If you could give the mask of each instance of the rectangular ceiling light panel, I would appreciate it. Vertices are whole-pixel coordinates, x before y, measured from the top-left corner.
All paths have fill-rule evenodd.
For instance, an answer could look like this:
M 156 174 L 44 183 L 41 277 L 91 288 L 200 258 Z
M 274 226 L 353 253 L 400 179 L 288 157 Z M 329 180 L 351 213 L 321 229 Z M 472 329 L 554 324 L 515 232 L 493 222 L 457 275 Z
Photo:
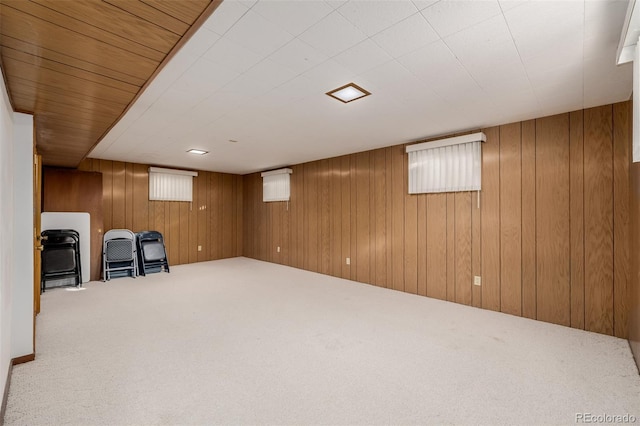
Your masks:
M 348 103 L 353 101 L 370 95 L 371 93 L 367 91 L 359 86 L 353 83 L 348 84 L 326 93 L 327 95 L 344 103 Z

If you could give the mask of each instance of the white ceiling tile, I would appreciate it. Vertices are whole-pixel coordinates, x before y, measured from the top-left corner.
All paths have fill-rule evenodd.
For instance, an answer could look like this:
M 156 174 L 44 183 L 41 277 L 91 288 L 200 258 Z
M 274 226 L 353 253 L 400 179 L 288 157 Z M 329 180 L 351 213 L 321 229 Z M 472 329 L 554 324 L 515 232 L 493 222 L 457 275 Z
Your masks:
M 633 79 L 633 63 L 627 63 L 619 66 L 615 64 L 615 49 L 596 57 L 591 58 L 585 61 L 584 68 L 584 98 L 585 106 L 589 107 L 599 105 L 598 100 L 604 97 L 611 99 L 611 102 L 617 102 L 629 99 L 632 91 Z
M 527 3 L 532 0 L 499 0 L 499 3 L 503 13 L 516 7 L 522 6 L 523 5 Z
M 367 36 L 337 12 L 333 12 L 318 23 L 310 28 L 298 37 L 327 56 L 332 57 L 341 52 L 351 47 L 365 39 Z
M 248 10 L 246 6 L 239 2 L 235 1 L 223 1 L 208 19 L 204 22 L 203 27 L 215 32 L 220 35 L 224 35 Z
M 351 22 L 363 32 L 369 36 L 373 35 L 418 12 L 418 10 L 412 2 L 406 0 L 402 1 L 394 0 L 395 1 L 384 0 L 370 1 L 352 0 L 347 3 L 338 9 L 339 13 Z
M 233 1 L 237 1 L 244 5 L 245 7 L 250 8 L 254 7 L 258 0 L 231 0 Z
M 270 60 L 291 70 L 297 74 L 300 74 L 327 60 L 328 56 L 300 40 L 296 38 L 269 56 Z
M 529 57 L 542 55 L 551 50 L 556 50 L 555 45 L 573 40 L 578 44 L 582 43 L 584 14 L 584 3 L 567 1 L 533 1 L 503 13 L 519 52 L 523 60 Z
M 416 13 L 387 29 L 373 36 L 372 39 L 388 53 L 393 57 L 399 57 L 435 41 L 439 38 L 435 31 L 421 14 Z
M 348 2 L 348 0 L 325 0 L 326 5 L 327 4 L 334 9 L 337 9 L 344 5 L 344 4 Z
M 440 0 L 412 0 L 414 4 L 418 10 L 422 10 L 438 2 Z
M 572 78 L 568 78 L 562 81 L 557 81 L 542 85 L 538 85 L 533 88 L 534 92 L 545 115 L 561 111 L 550 111 L 550 105 L 553 109 L 555 105 L 561 105 L 568 108 L 564 111 L 570 111 L 582 108 L 583 104 L 584 85 L 582 75 L 577 75 Z
M 440 37 L 445 37 L 467 28 L 494 16 L 502 13 L 499 5 L 497 1 L 481 0 L 443 0 L 421 11 L 421 12 L 436 31 Z
M 295 76 L 293 72 L 283 67 L 268 59 L 265 59 L 250 70 L 224 87 L 224 90 L 247 95 L 251 97 L 257 97 L 277 87 Z
M 183 112 L 191 109 L 207 97 L 206 93 L 202 90 L 200 93 L 186 92 L 181 91 L 176 88 L 169 88 L 158 101 L 153 104 L 150 108 L 149 113 L 153 113 L 157 111 L 166 111 L 170 113 L 169 115 L 176 115 L 176 110 Z
M 354 73 L 335 61 L 330 59 L 306 72 L 303 76 L 309 79 L 313 87 L 317 87 L 320 88 L 319 95 L 324 96 L 325 93 L 344 85 L 352 81 L 355 75 Z
M 337 62 L 357 75 L 376 67 L 393 59 L 372 41 L 367 39 L 357 45 L 345 51 L 333 58 Z
M 321 20 L 334 10 L 325 1 L 315 0 L 308 0 L 304 1 L 296 0 L 281 0 L 279 1 L 262 1 L 256 4 L 252 10 L 258 13 L 284 30 L 295 36 L 297 36 Z
M 504 90 L 509 90 L 510 85 L 519 88 L 528 87 L 530 84 L 528 76 L 524 68 L 520 62 L 505 62 L 500 65 L 500 67 L 492 72 L 490 69 L 483 69 L 479 68 L 468 71 L 481 88 L 488 89 L 504 88 Z
M 177 90 L 195 94 L 210 93 L 222 87 L 239 76 L 239 73 L 227 68 L 214 63 L 208 60 L 201 58 L 178 79 L 176 81 L 173 86 Z
M 182 50 L 185 50 L 197 56 L 201 56 L 205 52 L 220 39 L 220 35 L 206 28 L 202 28 L 194 34 L 182 48 Z
M 501 14 L 477 24 L 443 39 L 453 53 L 468 70 L 472 68 L 490 68 L 494 69 L 499 68 L 504 61 L 519 61 L 519 56 L 510 34 L 509 30 Z
M 260 55 L 268 55 L 284 45 L 291 40 L 293 36 L 280 28 L 275 24 L 267 20 L 260 15 L 250 10 L 225 34 L 226 38 Z
M 587 58 L 604 50 L 617 50 L 617 46 L 622 32 L 622 27 L 624 23 L 628 3 L 624 1 L 601 2 L 591 1 L 586 1 L 585 6 L 584 39 L 584 53 Z M 618 23 L 613 26 L 612 23 Z
M 243 73 L 264 59 L 265 55 L 260 55 L 249 50 L 223 37 L 210 48 L 203 56 L 207 60 L 235 71 L 239 73 Z
M 182 75 L 198 60 L 197 56 L 185 50 L 179 50 L 173 58 L 163 67 L 161 72 L 157 75 L 143 93 L 136 103 L 146 103 L 150 106 L 154 102 Z
M 478 24 L 456 33 L 443 40 L 451 50 L 454 55 L 477 82 L 484 88 L 494 86 L 504 80 L 510 80 L 522 77 L 526 77 L 525 70 L 510 34 L 509 30 L 502 15 L 497 15 Z
M 273 100 L 277 105 L 289 104 L 308 97 L 316 97 L 328 91 L 326 85 L 303 75 L 294 78 L 286 82 L 272 91 L 268 94 L 269 98 Z
M 566 50 L 566 55 L 563 60 L 562 55 L 558 54 L 558 60 L 553 60 L 547 55 L 541 55 L 537 57 L 529 58 L 525 60 L 525 65 L 529 79 L 533 85 L 549 84 L 577 75 L 581 76 L 583 72 L 582 59 L 582 49 L 577 49 L 573 50 Z
M 215 92 L 214 94 L 203 100 L 194 108 L 188 111 L 184 111 L 176 120 L 185 124 L 184 128 L 198 127 L 211 122 L 227 114 L 229 111 L 238 106 L 236 98 L 230 100 L 228 96 L 224 96 L 219 92 Z
M 412 52 L 397 59 L 406 68 L 421 81 L 429 85 L 441 96 L 446 99 L 451 96 L 457 96 L 466 90 L 472 91 L 480 89 L 469 74 L 451 52 L 444 42 L 440 40 Z
M 358 76 L 359 85 L 374 93 L 384 92 L 401 94 L 404 97 L 416 92 L 419 87 L 425 85 L 422 81 L 418 79 L 400 63 L 394 60 L 383 64 L 373 69 Z

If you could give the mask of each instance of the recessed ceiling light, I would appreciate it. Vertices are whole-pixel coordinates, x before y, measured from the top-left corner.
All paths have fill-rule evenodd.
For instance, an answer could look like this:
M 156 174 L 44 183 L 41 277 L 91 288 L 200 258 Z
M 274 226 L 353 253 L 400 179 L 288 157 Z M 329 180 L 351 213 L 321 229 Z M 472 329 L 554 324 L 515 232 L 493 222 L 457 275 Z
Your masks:
M 364 89 L 353 83 L 348 84 L 326 93 L 327 95 L 336 99 L 344 103 L 347 103 L 370 95 L 371 93 Z
M 197 149 L 191 149 L 186 152 L 197 155 L 204 155 L 208 153 L 208 151 L 201 150 Z

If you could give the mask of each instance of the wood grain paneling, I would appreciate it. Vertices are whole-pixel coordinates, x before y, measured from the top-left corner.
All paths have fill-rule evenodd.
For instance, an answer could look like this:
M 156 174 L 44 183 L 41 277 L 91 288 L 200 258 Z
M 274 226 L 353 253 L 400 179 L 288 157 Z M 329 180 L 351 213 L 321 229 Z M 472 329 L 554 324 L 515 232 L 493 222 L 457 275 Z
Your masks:
M 341 169 L 340 158 L 333 158 L 329 160 L 329 200 L 331 208 L 330 215 L 330 234 L 329 238 L 330 256 L 330 275 L 340 277 L 342 273 L 342 246 L 341 242 L 342 230 L 342 212 Z
M 323 160 L 319 162 L 319 174 L 320 178 L 319 185 L 319 196 L 320 220 L 319 224 L 320 230 L 319 250 L 320 258 L 320 272 L 326 274 L 330 274 L 330 226 L 331 206 L 329 199 L 330 179 L 329 164 L 328 160 Z
M 304 268 L 304 233 L 303 229 L 304 219 L 304 166 L 301 165 L 292 167 L 293 172 L 290 179 L 291 187 L 291 198 L 290 205 L 292 218 L 291 229 L 291 242 L 292 260 L 291 265 L 300 268 Z M 247 200 L 245 211 L 252 205 L 251 200 Z M 245 185 L 248 184 L 245 180 Z
M 522 316 L 533 319 L 537 318 L 536 272 L 537 274 L 536 242 L 536 129 L 535 120 L 523 121 L 521 127 L 522 184 L 521 188 L 522 198 Z
M 357 280 L 357 209 L 357 182 L 356 155 L 349 155 L 349 171 L 348 178 L 349 176 L 350 194 L 351 194 L 350 201 L 350 250 L 349 248 L 351 266 L 349 278 L 352 280 Z
M 630 296 L 628 300 L 628 337 L 630 346 L 632 350 L 636 364 L 640 369 L 640 262 L 634 261 L 629 263 L 629 292 Z M 629 236 L 629 259 L 640 259 L 640 163 L 634 162 L 630 159 L 629 172 L 629 193 L 629 227 L 630 231 Z M 632 153 L 632 139 L 628 141 L 629 152 Z M 614 120 L 614 124 L 620 122 Z
M 304 169 L 305 191 L 305 205 L 304 207 L 305 213 L 304 217 L 306 224 L 304 231 L 304 246 L 306 250 L 305 263 L 305 269 L 317 272 L 319 271 L 319 248 L 320 244 L 319 227 L 320 218 L 318 206 L 318 162 L 306 164 Z M 314 214 L 309 214 L 309 212 L 314 212 Z
M 99 280 L 101 276 L 101 262 L 103 227 L 103 183 L 101 174 L 87 170 L 82 171 L 50 168 L 43 168 L 43 201 L 42 212 L 87 212 L 90 216 L 90 257 L 90 280 Z
M 614 238 L 613 242 L 614 278 L 614 335 L 618 337 L 628 337 L 629 309 L 629 271 L 630 267 L 629 246 L 629 204 L 624 200 L 629 200 L 629 163 L 630 159 L 628 142 L 631 138 L 631 127 L 632 123 L 631 110 L 631 104 L 627 103 L 613 104 L 613 182 L 614 186 L 613 199 L 613 222 Z
M 369 170 L 371 166 L 369 152 L 356 154 L 356 190 L 355 194 L 356 200 L 356 260 L 355 264 L 356 268 L 356 281 L 365 282 L 370 282 L 370 221 L 370 203 L 369 198 L 370 193 Z
M 454 250 L 455 256 L 455 302 L 468 305 L 472 304 L 472 217 L 471 192 L 460 192 L 455 194 L 455 209 L 454 213 L 455 223 L 455 246 Z
M 404 207 L 405 195 L 404 190 L 406 177 L 404 174 L 404 146 L 391 147 L 391 185 L 392 189 L 390 202 L 392 221 L 391 246 L 392 266 L 392 288 L 396 290 L 404 291 L 404 234 L 405 230 L 404 225 Z
M 584 131 L 583 111 L 575 111 L 570 114 L 570 186 L 571 248 L 571 314 L 570 323 L 573 328 L 584 329 L 584 291 L 585 287 L 584 274 L 584 176 Z
M 475 276 L 481 277 L 482 272 L 481 267 L 481 212 L 479 204 L 480 193 L 476 190 L 472 195 L 471 217 L 472 223 L 471 237 L 472 253 L 472 275 L 475 279 Z M 472 287 L 472 305 L 475 307 L 482 307 L 482 287 L 474 284 Z
M 520 316 L 522 312 L 522 236 L 521 232 L 522 222 L 522 201 L 521 186 L 522 182 L 521 145 L 521 123 L 500 126 L 500 253 L 501 311 Z
M 178 2 L 125 0 L 79 2 L 46 0 L 25 1 L 19 0 L 2 0 L 0 11 L 0 52 L 10 100 L 14 109 L 35 115 L 36 143 L 46 165 L 74 167 L 125 112 L 150 81 L 213 11 L 220 4 L 219 0 L 191 0 Z M 118 226 L 125 226 L 126 221 L 116 209 L 111 217 Z M 115 198 L 115 206 L 120 207 L 120 198 Z
M 446 257 L 446 300 L 451 301 L 455 301 L 455 265 L 456 261 L 455 244 L 455 193 L 446 193 L 446 247 L 445 251 Z
M 612 126 L 612 105 L 584 110 L 584 179 L 585 261 L 585 329 L 612 335 L 613 329 L 613 167 Z
M 536 120 L 536 249 L 537 269 L 536 273 L 537 283 L 537 319 L 563 325 L 570 325 L 570 263 L 569 176 L 569 114 L 562 114 Z
M 82 160 L 79 169 L 102 173 L 101 205 L 100 214 L 109 218 L 108 222 L 104 219 L 103 232 L 116 227 L 129 229 L 134 232 L 149 230 L 157 230 L 163 234 L 170 264 L 173 265 L 238 256 L 242 254 L 243 246 L 243 218 L 245 214 L 242 203 L 243 195 L 243 177 L 219 173 L 201 172 L 193 180 L 194 203 L 153 201 L 148 201 L 148 165 L 92 159 Z M 92 262 L 97 258 L 98 274 L 95 279 L 99 276 L 101 237 L 99 237 L 97 255 L 92 253 Z
M 417 201 L 417 281 L 417 285 L 418 295 L 427 296 L 427 214 L 427 195 L 419 194 Z
M 499 128 L 494 127 L 484 130 L 488 140 L 482 146 L 483 154 L 481 204 L 482 226 L 481 232 L 482 258 L 482 308 L 500 311 L 500 306 L 500 210 L 500 179 L 499 175 L 500 169 L 500 139 Z
M 427 296 L 443 300 L 447 300 L 447 270 L 446 266 L 447 258 L 446 252 L 447 242 L 447 198 L 446 194 L 427 194 L 427 236 L 426 240 L 427 244 L 426 256 L 427 284 Z
M 350 176 L 350 156 L 340 157 L 341 169 L 341 210 L 342 234 L 341 242 L 342 248 L 342 257 L 341 261 L 342 265 L 342 278 L 348 279 L 351 275 L 351 265 L 346 264 L 346 258 L 351 258 L 351 219 L 352 215 L 351 204 L 351 188 L 349 176 Z
M 629 218 L 628 155 L 630 102 L 584 111 L 580 111 L 484 129 L 488 141 L 483 146 L 483 180 L 479 200 L 477 192 L 408 195 L 405 145 L 396 146 L 293 166 L 291 195 L 292 217 L 287 223 L 285 209 L 271 208 L 265 214 L 260 191 L 244 191 L 245 235 L 260 234 L 260 226 L 277 224 L 278 241 L 291 245 L 292 259 L 282 263 L 311 270 L 310 265 L 326 269 L 325 251 L 330 252 L 328 273 L 389 288 L 579 328 L 592 329 L 625 337 L 627 331 L 629 280 L 628 239 Z M 245 247 L 245 255 L 259 259 L 268 258 L 267 248 L 260 246 L 255 250 Z M 585 306 L 589 306 L 587 316 L 609 319 L 609 327 L 596 328 L 594 320 L 584 322 Z M 243 176 L 246 187 L 261 187 L 259 174 Z M 591 261 L 592 275 L 585 293 L 585 265 Z M 472 285 L 475 274 L 483 279 L 480 286 Z M 292 238 L 287 242 L 285 229 L 290 229 Z M 344 262 L 350 256 L 351 267 Z

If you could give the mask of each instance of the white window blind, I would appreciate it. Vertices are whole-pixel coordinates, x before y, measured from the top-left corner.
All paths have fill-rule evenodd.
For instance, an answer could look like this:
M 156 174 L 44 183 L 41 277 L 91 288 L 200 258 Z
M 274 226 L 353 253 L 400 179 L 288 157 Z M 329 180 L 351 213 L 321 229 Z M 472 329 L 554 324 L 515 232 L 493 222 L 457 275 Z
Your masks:
M 290 175 L 293 170 L 287 168 L 261 173 L 263 180 L 263 202 L 285 201 L 289 201 L 290 197 Z
M 409 170 L 408 177 L 410 194 L 442 192 L 473 191 L 481 190 L 481 168 L 482 164 L 481 149 L 481 142 L 486 140 L 486 136 L 482 132 L 474 134 L 407 146 L 406 151 L 409 155 Z
M 154 167 L 149 167 L 149 200 L 166 201 L 183 201 L 192 202 L 193 197 L 192 192 L 192 180 L 194 176 L 197 176 L 197 172 L 169 169 Z

